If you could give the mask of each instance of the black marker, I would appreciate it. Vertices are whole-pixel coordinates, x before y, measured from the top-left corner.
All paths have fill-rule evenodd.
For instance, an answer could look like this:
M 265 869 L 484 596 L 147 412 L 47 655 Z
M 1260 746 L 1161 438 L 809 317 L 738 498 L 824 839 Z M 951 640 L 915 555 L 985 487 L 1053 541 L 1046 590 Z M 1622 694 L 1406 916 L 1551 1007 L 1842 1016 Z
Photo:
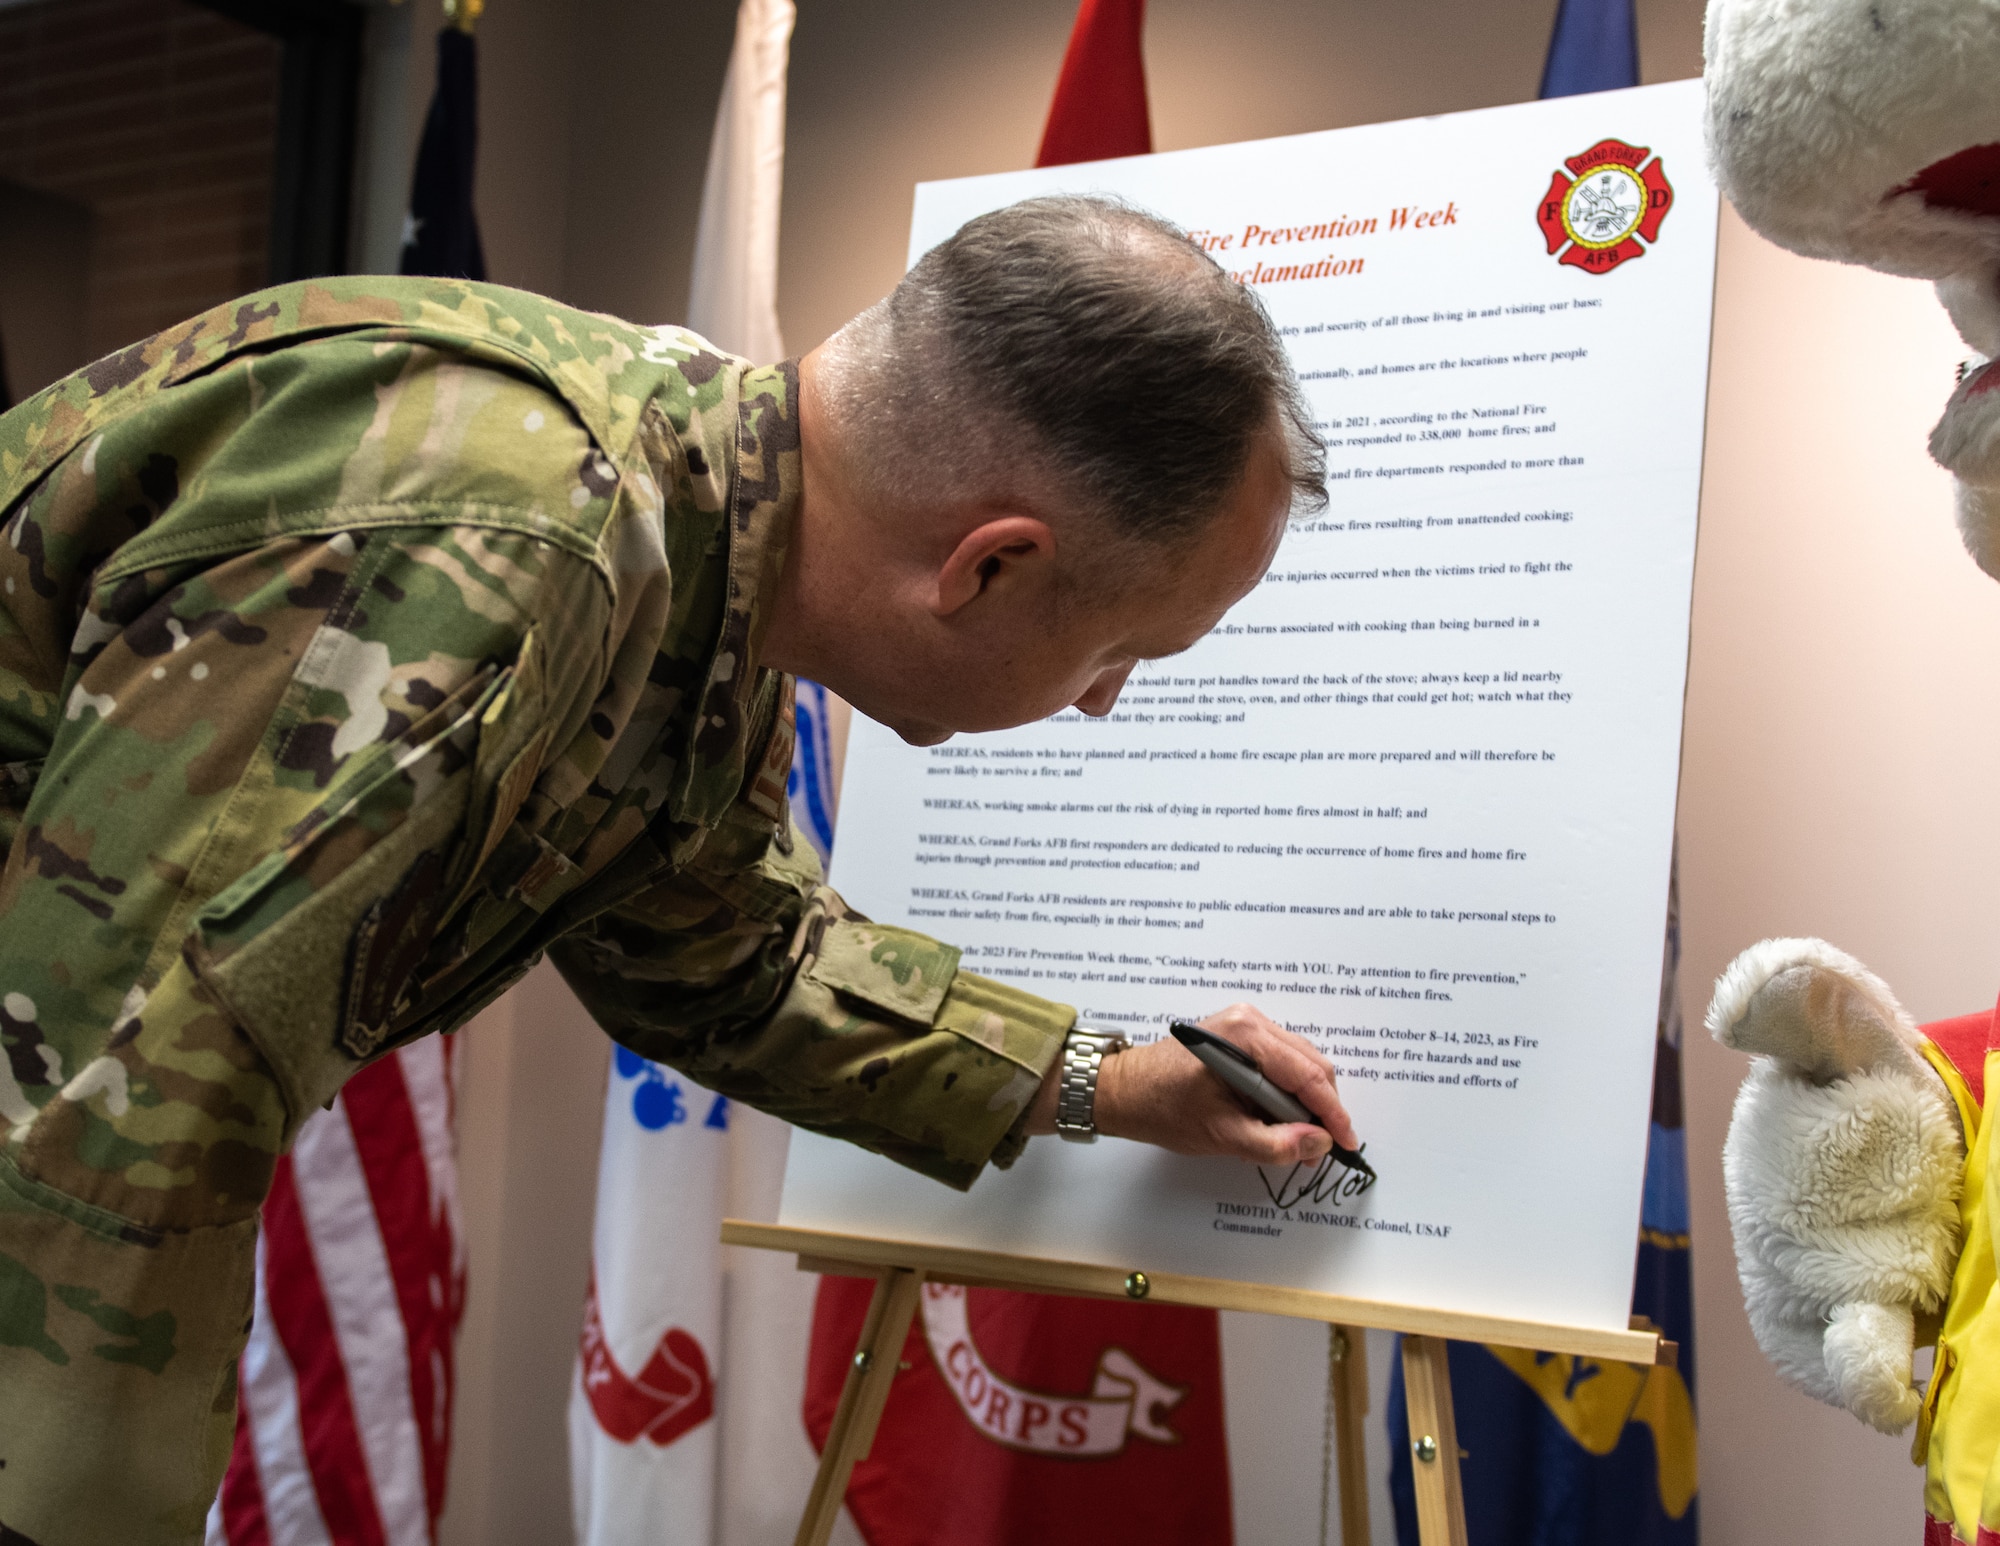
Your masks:
M 1198 1059 L 1213 1076 L 1267 1122 L 1302 1123 L 1324 1127 L 1323 1123 L 1295 1098 L 1265 1077 L 1255 1059 L 1232 1043 L 1191 1023 L 1176 1021 L 1170 1024 L 1171 1034 Z M 1350 1150 L 1334 1142 L 1330 1155 L 1344 1166 L 1376 1180 L 1376 1173 L 1360 1151 Z

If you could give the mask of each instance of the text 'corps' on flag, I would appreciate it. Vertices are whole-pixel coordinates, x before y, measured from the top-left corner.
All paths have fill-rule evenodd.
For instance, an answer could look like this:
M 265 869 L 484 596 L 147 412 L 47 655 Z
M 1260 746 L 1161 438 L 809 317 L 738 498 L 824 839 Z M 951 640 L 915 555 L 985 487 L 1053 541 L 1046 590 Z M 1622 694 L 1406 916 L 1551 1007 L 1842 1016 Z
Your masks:
M 1020 1546 L 1098 1546 L 1111 1541 L 1144 1541 L 1149 1546 L 1225 1546 L 1233 1538 L 1220 1354 L 1213 1311 L 1077 1299 L 926 1283 L 871 1452 L 854 1470 L 847 1507 L 870 1546 Z M 824 1446 L 873 1287 L 873 1279 L 823 1278 L 816 1307 L 804 1416 L 815 1445 Z

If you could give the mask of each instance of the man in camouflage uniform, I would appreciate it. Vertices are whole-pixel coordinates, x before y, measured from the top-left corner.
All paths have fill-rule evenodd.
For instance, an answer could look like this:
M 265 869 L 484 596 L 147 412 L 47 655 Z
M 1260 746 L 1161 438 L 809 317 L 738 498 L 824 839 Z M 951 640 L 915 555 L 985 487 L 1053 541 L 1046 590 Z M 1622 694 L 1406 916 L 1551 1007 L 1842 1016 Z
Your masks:
M 462 1024 L 548 952 L 605 1030 L 636 1051 L 791 1121 L 858 1142 L 960 1188 L 1050 1124 L 1051 1071 L 1074 1011 L 958 969 L 956 949 L 852 915 L 787 826 L 792 659 L 841 686 L 841 662 L 809 644 L 812 580 L 785 566 L 794 537 L 835 571 L 842 477 L 811 480 L 814 401 L 793 364 L 753 369 L 677 329 L 643 329 L 493 286 L 355 278 L 285 286 L 218 309 L 101 361 L 0 419 L 0 1047 L 0 1538 L 61 1546 L 195 1541 L 227 1459 L 261 1199 L 301 1120 L 384 1048 Z M 1120 1097 L 1099 1093 L 1105 1131 L 1262 1159 L 1321 1151 L 1324 1134 L 1257 1129 L 1200 1075 L 1130 1054 Z M 1235 1032 L 1352 1140 L 1320 1064 L 1251 1011 L 1235 1011 Z M 1291 495 L 1266 489 L 1244 528 L 1260 532 L 1199 609 L 1201 632 L 1263 571 Z M 1105 713 L 1132 661 L 1116 666 L 1034 666 L 1032 690 Z M 857 669 L 855 694 L 895 724 L 899 692 Z M 1033 714 L 972 691 L 968 720 Z M 1005 542 L 974 564 L 983 586 L 1019 557 Z

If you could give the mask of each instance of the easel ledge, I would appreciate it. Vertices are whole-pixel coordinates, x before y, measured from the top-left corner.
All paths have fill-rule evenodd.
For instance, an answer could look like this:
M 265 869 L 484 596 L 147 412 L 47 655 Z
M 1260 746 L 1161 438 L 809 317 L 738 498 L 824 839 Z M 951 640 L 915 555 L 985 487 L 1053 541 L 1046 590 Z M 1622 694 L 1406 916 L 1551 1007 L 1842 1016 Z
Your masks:
M 722 1223 L 721 1240 L 726 1244 L 798 1254 L 801 1268 L 838 1275 L 876 1276 L 886 1268 L 915 1269 L 932 1281 L 1238 1310 L 1455 1340 L 1486 1343 L 1637 1365 L 1676 1364 L 1678 1347 L 1650 1326 L 1621 1330 L 1576 1327 L 1357 1299 L 1311 1291 L 1168 1273 L 1035 1258 L 921 1242 L 892 1240 L 730 1219 Z

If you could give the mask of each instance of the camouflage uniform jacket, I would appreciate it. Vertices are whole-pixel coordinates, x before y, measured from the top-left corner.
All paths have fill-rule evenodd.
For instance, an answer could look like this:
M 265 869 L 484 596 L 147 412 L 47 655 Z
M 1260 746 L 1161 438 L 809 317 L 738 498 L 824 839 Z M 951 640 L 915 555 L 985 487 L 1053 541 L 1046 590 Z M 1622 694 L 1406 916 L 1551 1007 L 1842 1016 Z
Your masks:
M 789 1120 L 860 1143 L 962 1188 L 1010 1138 L 1074 1014 L 957 968 L 958 951 L 846 910 L 786 821 L 792 683 L 755 658 L 800 493 L 797 377 L 791 366 L 751 369 L 680 330 L 640 328 L 493 286 L 356 278 L 284 286 L 219 309 L 99 362 L 0 419 L 0 1079 L 0 1523 L 45 1546 L 195 1541 L 227 1453 L 260 1199 L 301 1120 L 385 1047 L 462 1024 L 548 951 L 600 1024 L 629 1048 Z

